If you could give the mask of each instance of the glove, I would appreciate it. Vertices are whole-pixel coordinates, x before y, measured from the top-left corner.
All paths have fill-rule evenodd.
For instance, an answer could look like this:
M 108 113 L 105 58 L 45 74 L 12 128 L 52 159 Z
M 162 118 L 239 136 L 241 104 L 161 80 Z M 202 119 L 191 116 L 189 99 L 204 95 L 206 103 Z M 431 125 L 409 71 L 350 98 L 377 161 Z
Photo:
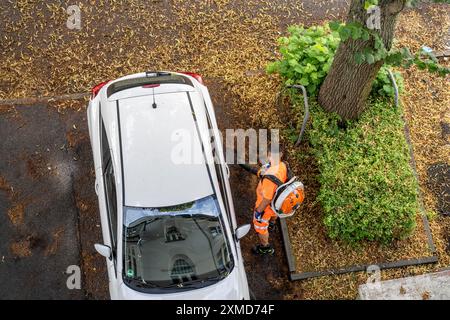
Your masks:
M 257 172 L 257 177 L 260 178 L 262 177 L 270 166 L 270 163 L 265 163 L 267 164 L 262 165 L 258 171 Z
M 259 212 L 255 210 L 254 212 L 254 216 L 256 220 L 260 221 L 263 215 L 263 212 Z

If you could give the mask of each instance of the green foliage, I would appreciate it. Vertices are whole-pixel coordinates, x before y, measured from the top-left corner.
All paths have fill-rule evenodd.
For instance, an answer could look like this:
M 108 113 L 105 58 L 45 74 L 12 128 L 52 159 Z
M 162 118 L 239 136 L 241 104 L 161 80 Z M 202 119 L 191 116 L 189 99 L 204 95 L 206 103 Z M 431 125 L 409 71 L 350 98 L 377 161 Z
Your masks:
M 373 83 L 372 90 L 372 96 L 383 96 L 394 97 L 395 95 L 394 88 L 392 84 L 388 73 L 388 69 L 386 65 L 383 65 L 380 69 L 376 79 Z M 399 72 L 393 71 L 394 78 L 397 84 L 399 93 L 403 91 L 404 87 L 403 78 Z
M 377 5 L 378 5 L 378 0 L 366 0 L 364 3 L 364 7 L 366 10 L 372 6 Z
M 409 149 L 404 136 L 404 125 L 401 108 L 395 108 L 379 100 L 371 103 L 371 107 L 356 122 L 347 122 L 347 129 L 339 128 L 340 119 L 337 115 L 328 113 L 313 105 L 311 110 L 312 128 L 308 134 L 320 171 L 319 179 L 321 186 L 318 198 L 324 210 L 324 223 L 328 230 L 330 237 L 341 239 L 350 243 L 355 243 L 362 240 L 379 241 L 385 243 L 410 235 L 415 227 L 415 217 L 419 211 L 417 189 L 417 182 L 410 165 Z
M 444 77 L 450 73 L 450 69 L 446 67 L 440 65 L 434 53 L 425 51 L 423 48 L 417 53 L 414 55 L 410 52 L 408 48 L 404 48 L 399 51 L 389 54 L 386 58 L 386 62 L 390 63 L 394 65 L 401 66 L 407 68 L 414 64 L 420 69 L 423 70 L 427 69 L 429 72 L 436 73 L 441 76 Z
M 420 69 L 426 69 L 430 72 L 434 72 L 441 76 L 445 76 L 450 73 L 450 69 L 439 64 L 433 53 L 429 53 L 422 50 L 414 55 L 410 52 L 408 48 L 395 49 L 387 50 L 382 39 L 377 31 L 369 29 L 356 22 L 352 22 L 347 24 L 342 24 L 338 22 L 331 22 L 330 25 L 331 30 L 338 33 L 342 41 L 346 41 L 349 39 L 367 41 L 367 46 L 361 51 L 356 53 L 354 57 L 357 64 L 367 63 L 372 64 L 382 60 L 389 65 L 407 68 L 414 64 Z
M 299 84 L 304 85 L 307 89 L 310 96 L 316 95 L 330 68 L 337 48 L 341 39 L 347 39 L 351 37 L 355 39 L 359 37 L 369 38 L 369 33 L 366 29 L 361 31 L 357 24 L 349 24 L 347 28 L 341 28 L 341 24 L 337 22 L 332 22 L 328 25 L 311 27 L 306 29 L 300 26 L 292 26 L 288 28 L 290 34 L 289 37 L 280 37 L 278 41 L 282 59 L 269 64 L 266 69 L 268 73 L 279 73 L 285 81 L 285 85 Z M 387 74 L 387 66 L 382 68 L 374 83 L 374 87 L 372 91 L 372 95 L 389 96 L 393 96 L 393 89 Z M 356 58 L 361 63 L 365 61 L 372 62 L 377 58 L 368 53 L 359 53 Z M 402 85 L 403 81 L 399 73 L 395 73 L 396 80 Z
M 360 24 L 356 22 L 352 22 L 347 24 L 342 24 L 338 22 L 334 21 L 329 23 L 330 29 L 333 31 L 338 33 L 342 41 L 345 41 L 352 37 L 353 40 L 362 39 L 366 41 L 370 39 L 371 33 L 370 29 L 363 28 Z
M 316 94 L 320 85 L 323 81 L 332 63 L 335 52 L 339 43 L 339 37 L 337 33 L 331 32 L 328 26 L 316 26 L 306 29 L 301 26 L 290 26 L 288 30 L 291 36 L 287 37 L 281 37 L 278 41 L 280 46 L 281 60 L 273 62 L 267 66 L 267 73 L 278 73 L 284 78 L 287 85 L 296 84 L 300 84 L 305 86 L 311 95 Z

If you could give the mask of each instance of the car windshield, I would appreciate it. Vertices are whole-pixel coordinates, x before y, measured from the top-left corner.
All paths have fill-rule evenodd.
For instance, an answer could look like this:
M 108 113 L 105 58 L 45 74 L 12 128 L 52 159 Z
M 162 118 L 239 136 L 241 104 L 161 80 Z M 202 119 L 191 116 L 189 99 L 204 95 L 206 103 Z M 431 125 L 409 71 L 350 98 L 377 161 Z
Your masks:
M 233 261 L 223 225 L 216 196 L 212 195 L 195 201 L 170 207 L 154 208 L 145 208 L 125 207 L 124 214 L 124 267 L 123 276 L 126 283 L 136 289 L 169 288 L 174 287 L 179 288 L 200 287 L 208 285 L 218 281 L 228 275 L 233 267 Z

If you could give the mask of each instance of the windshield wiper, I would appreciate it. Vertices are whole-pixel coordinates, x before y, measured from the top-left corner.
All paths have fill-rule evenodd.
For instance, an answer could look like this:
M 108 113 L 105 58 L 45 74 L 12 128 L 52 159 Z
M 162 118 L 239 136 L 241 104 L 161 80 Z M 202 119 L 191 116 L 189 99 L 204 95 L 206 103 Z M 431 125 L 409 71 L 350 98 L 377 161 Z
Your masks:
M 139 287 L 150 288 L 161 288 L 161 286 L 155 285 L 157 284 L 149 283 L 148 283 L 143 280 L 139 278 L 131 278 L 127 277 L 126 280 L 129 282 L 133 282 L 135 286 Z
M 227 274 L 223 275 L 216 276 L 205 278 L 199 279 L 183 282 L 171 284 L 163 288 L 171 288 L 176 287 L 181 288 L 190 287 L 194 287 L 198 288 L 202 286 L 198 286 L 196 285 L 201 284 L 209 282 L 217 282 L 221 280 L 227 276 Z
M 142 238 L 139 238 L 138 242 L 137 243 L 138 253 L 138 257 L 141 258 L 142 256 L 142 252 L 141 248 Z

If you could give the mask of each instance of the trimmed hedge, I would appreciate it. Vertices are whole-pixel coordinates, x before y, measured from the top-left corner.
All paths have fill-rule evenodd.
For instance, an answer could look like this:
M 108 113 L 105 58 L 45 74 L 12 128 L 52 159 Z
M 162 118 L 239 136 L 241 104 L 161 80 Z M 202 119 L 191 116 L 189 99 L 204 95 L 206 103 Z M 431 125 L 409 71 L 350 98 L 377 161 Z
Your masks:
M 334 114 L 326 113 L 317 106 L 313 106 L 311 115 L 312 127 L 309 131 L 309 139 L 319 166 L 321 187 L 318 197 L 324 211 L 324 222 L 331 238 L 337 238 L 353 243 L 363 240 L 372 240 L 386 243 L 393 240 L 406 237 L 412 233 L 415 227 L 415 218 L 419 210 L 417 188 L 417 181 L 410 164 L 409 149 L 404 134 L 404 125 L 401 108 L 396 109 L 390 103 L 374 100 L 358 121 L 346 122 L 346 128 L 339 128 L 339 117 Z

